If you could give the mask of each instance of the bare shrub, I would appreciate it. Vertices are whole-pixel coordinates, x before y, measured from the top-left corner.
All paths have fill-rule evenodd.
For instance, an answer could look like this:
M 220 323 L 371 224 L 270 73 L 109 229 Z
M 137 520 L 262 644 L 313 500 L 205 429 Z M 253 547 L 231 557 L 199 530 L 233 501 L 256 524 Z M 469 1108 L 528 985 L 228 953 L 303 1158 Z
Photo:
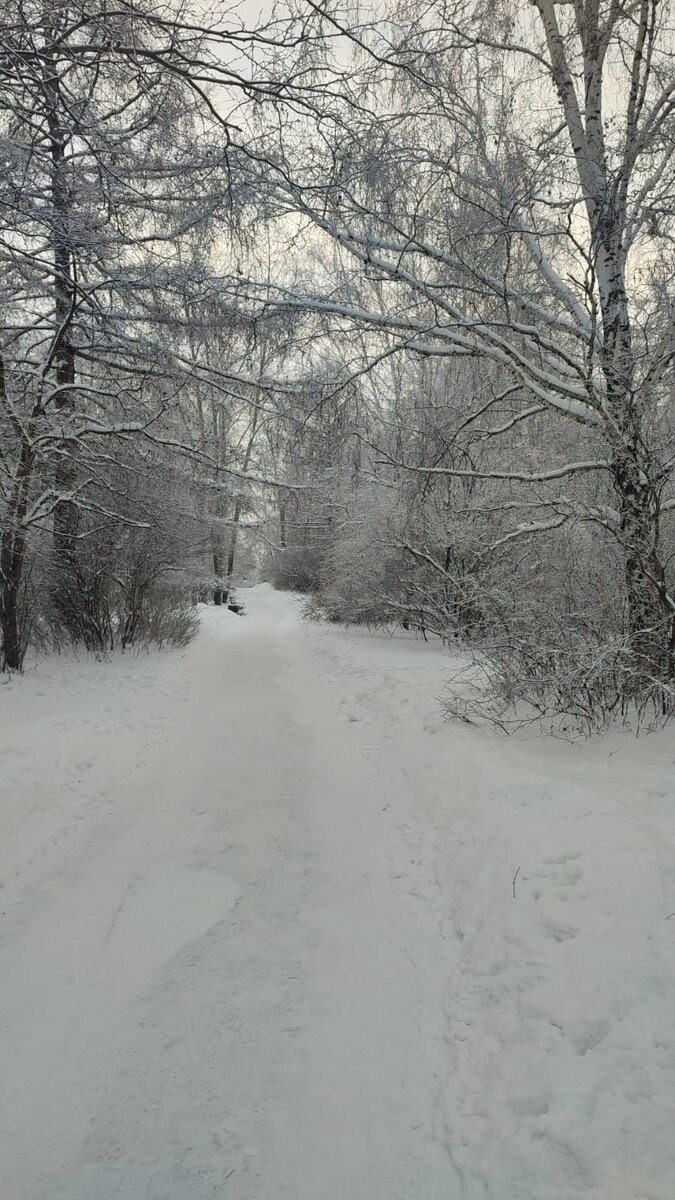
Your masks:
M 266 573 L 276 590 L 298 592 L 304 594 L 315 592 L 319 586 L 322 561 L 322 553 L 312 546 L 294 546 L 278 550 L 274 555 Z
M 57 564 L 52 563 L 51 575 L 53 580 L 47 604 L 43 606 L 47 627 L 51 630 L 55 646 L 61 644 L 63 640 L 82 645 L 91 653 L 102 655 L 116 647 L 117 623 L 114 608 L 114 593 L 113 562 L 100 544 Z
M 133 644 L 137 647 L 149 647 L 181 649 L 187 646 L 197 634 L 199 627 L 199 620 L 195 609 L 183 592 L 161 583 L 152 586 L 145 592 L 142 603 L 135 612 Z
M 448 536 L 441 542 L 427 529 L 417 536 L 405 500 L 388 490 L 366 487 L 352 497 L 350 515 L 336 531 L 324 554 L 319 585 L 305 609 L 309 617 L 339 623 L 365 625 L 370 628 L 393 628 L 397 626 L 437 636 L 448 643 L 479 620 L 475 569 L 466 565 L 467 556 L 458 545 L 447 546 Z
M 135 646 L 180 647 L 187 645 L 199 628 L 191 591 L 190 579 L 179 571 L 167 553 L 167 545 L 154 530 L 125 530 L 123 536 L 115 530 L 89 537 L 81 543 L 78 552 L 51 565 L 53 582 L 44 605 L 44 639 L 58 650 L 66 644 L 83 645 L 88 651 L 98 655 Z
M 478 724 L 489 724 L 507 733 L 532 724 L 549 733 L 588 736 L 602 732 L 614 725 L 630 727 L 634 732 L 647 731 L 664 724 L 675 712 L 675 689 L 655 677 L 650 679 L 638 668 L 635 648 L 629 636 L 610 641 L 594 642 L 574 636 L 568 629 L 567 636 L 547 644 L 508 640 L 493 643 L 482 653 L 473 655 L 470 665 L 453 673 L 443 702 L 447 716 Z
M 653 673 L 639 651 L 644 637 L 631 635 L 620 584 L 620 566 L 610 548 L 584 533 L 571 533 L 556 542 L 557 556 L 548 558 L 543 545 L 538 563 L 525 574 L 514 568 L 509 579 L 500 563 L 498 581 L 482 600 L 490 624 L 466 665 L 453 673 L 444 703 L 448 715 L 478 723 L 488 723 L 507 733 L 530 723 L 555 734 L 589 736 L 619 724 L 640 732 L 661 725 L 675 712 L 675 688 Z M 665 638 L 665 629 L 656 631 L 659 638 Z

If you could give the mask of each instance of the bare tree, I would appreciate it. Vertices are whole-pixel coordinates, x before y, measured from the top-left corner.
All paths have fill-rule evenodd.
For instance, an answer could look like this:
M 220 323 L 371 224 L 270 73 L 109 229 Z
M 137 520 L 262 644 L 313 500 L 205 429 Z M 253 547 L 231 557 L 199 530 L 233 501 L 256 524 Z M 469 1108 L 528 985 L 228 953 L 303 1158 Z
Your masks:
M 501 484 L 520 490 L 521 512 L 510 498 L 516 521 L 499 536 L 528 543 L 582 521 L 603 529 L 622 555 L 626 624 L 638 688 L 670 683 L 674 666 L 675 606 L 662 539 L 665 514 L 672 508 L 670 386 L 673 356 L 673 301 L 667 264 L 672 254 L 675 108 L 672 9 L 664 0 L 645 0 L 627 7 L 608 0 L 561 4 L 540 0 L 529 6 L 458 2 L 400 7 L 366 26 L 332 12 L 325 21 L 342 40 L 334 64 L 343 81 L 343 109 L 286 137 L 276 184 L 279 211 L 299 213 L 333 248 L 337 271 L 281 280 L 276 295 L 261 291 L 260 298 L 313 310 L 332 323 L 334 338 L 351 347 L 354 330 L 368 331 L 364 367 L 391 355 L 483 362 L 487 372 L 466 400 L 463 424 L 452 445 L 467 450 L 475 426 L 485 431 L 479 461 L 411 456 L 397 463 L 406 472 Z M 343 47 L 356 47 L 347 66 Z
M 311 35 L 306 22 L 271 21 L 251 31 L 232 8 L 203 19 L 183 4 L 87 3 L 82 0 L 6 0 L 0 10 L 0 136 L 4 163 L 0 180 L 0 320 L 0 622 L 3 661 L 12 668 L 20 665 L 23 643 L 20 617 L 28 542 L 39 531 L 53 535 L 56 572 L 75 569 L 79 545 L 89 532 L 82 515 L 109 520 L 116 510 L 112 493 L 103 501 L 105 465 L 127 440 L 143 438 L 193 462 L 202 454 L 205 478 L 223 456 L 202 445 L 194 414 L 193 390 L 205 381 L 226 393 L 232 382 L 221 360 L 213 371 L 208 361 L 191 359 L 184 299 L 189 294 L 191 312 L 201 311 L 204 329 L 215 335 L 231 317 L 215 300 L 218 288 L 209 255 L 193 252 L 200 238 L 225 237 L 247 208 L 245 173 L 255 121 L 246 114 L 250 102 L 304 104 L 302 80 L 274 79 L 260 59 L 285 47 L 293 56 Z M 57 587 L 53 594 L 67 625 L 69 588 Z M 209 487 L 226 486 L 210 475 Z

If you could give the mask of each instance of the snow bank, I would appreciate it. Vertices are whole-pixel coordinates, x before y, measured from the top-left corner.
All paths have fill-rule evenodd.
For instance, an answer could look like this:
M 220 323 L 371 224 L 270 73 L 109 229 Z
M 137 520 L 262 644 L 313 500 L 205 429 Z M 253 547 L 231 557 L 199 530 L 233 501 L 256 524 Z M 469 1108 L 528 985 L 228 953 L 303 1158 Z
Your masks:
M 437 891 L 428 897 L 448 952 L 446 1077 L 440 1100 L 444 1140 L 457 1172 L 461 1200 L 671 1200 L 675 1192 L 675 1024 L 675 734 L 672 729 L 641 740 L 618 736 L 578 745 L 524 737 L 507 740 L 457 724 L 442 724 L 438 708 L 448 661 L 438 647 L 405 639 L 325 629 L 308 633 L 348 721 L 365 727 L 373 755 L 400 763 L 425 834 L 417 839 L 433 857 Z M 415 864 L 406 885 L 415 889 Z
M 183 651 L 118 653 L 101 662 L 86 654 L 49 657 L 28 668 L 23 675 L 0 676 L 0 887 L 9 885 L 16 901 L 23 888 L 44 875 L 53 854 L 56 860 L 85 818 L 111 811 L 120 804 L 136 771 L 162 756 L 175 725 L 193 701 L 199 682 L 194 676 L 195 646 Z M 240 618 L 224 608 L 216 611 L 203 607 L 202 621 L 235 635 Z

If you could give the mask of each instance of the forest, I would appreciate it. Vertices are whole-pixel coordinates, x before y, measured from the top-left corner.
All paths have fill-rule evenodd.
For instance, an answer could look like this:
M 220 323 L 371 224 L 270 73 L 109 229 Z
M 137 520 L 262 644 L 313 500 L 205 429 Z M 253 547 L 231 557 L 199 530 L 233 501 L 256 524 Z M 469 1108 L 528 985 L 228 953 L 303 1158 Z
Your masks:
M 675 16 L 669 0 L 395 0 L 362 6 L 339 0 L 289 0 L 272 8 L 181 0 L 2 0 L 0 10 L 0 665 L 19 672 L 28 656 L 79 647 L 98 655 L 136 645 L 185 645 L 196 629 L 198 603 L 232 604 L 240 582 L 260 577 L 306 597 L 305 612 L 317 621 L 414 630 L 465 651 L 471 667 L 449 706 L 454 716 L 507 728 L 534 719 L 589 733 L 618 722 L 649 729 L 675 713 L 675 295 Z

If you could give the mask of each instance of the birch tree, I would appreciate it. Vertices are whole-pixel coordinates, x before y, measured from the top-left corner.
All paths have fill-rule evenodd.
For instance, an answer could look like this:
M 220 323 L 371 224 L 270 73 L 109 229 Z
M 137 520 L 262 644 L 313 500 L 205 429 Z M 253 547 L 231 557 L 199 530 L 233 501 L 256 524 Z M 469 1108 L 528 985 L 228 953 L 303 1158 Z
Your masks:
M 221 332 L 216 280 L 208 257 L 177 253 L 199 229 L 225 240 L 247 205 L 245 166 L 254 122 L 245 115 L 251 102 L 303 104 L 303 83 L 273 79 L 257 58 L 286 45 L 291 56 L 309 35 L 304 22 L 269 23 L 252 30 L 229 6 L 207 16 L 180 3 L 142 4 L 104 0 L 2 0 L 0 16 L 0 618 L 3 662 L 17 668 L 23 655 L 20 617 L 28 542 L 39 534 L 52 537 L 56 570 L 75 568 L 79 544 L 88 534 L 85 513 L 93 520 L 131 520 L 106 493 L 105 462 L 122 458 L 125 440 L 146 439 L 193 464 L 198 449 L 207 475 L 214 460 L 186 415 L 198 383 L 228 390 L 227 369 L 190 358 L 183 301 L 187 292 L 211 333 Z M 53 591 L 67 625 L 69 588 Z
M 675 602 L 662 538 L 673 506 L 669 404 L 672 396 L 673 304 L 671 276 L 675 174 L 675 98 L 672 7 L 664 0 L 499 3 L 433 2 L 422 9 L 407 3 L 366 26 L 334 9 L 325 21 L 355 52 L 343 73 L 344 108 L 331 124 L 328 112 L 313 132 L 286 142 L 277 191 L 279 210 L 297 212 L 333 247 L 341 268 L 326 288 L 319 279 L 282 286 L 268 301 L 303 306 L 328 317 L 346 346 L 355 328 L 369 332 L 369 362 L 388 354 L 481 361 L 489 368 L 485 384 L 467 397 L 464 431 L 479 423 L 488 433 L 480 466 L 410 458 L 398 465 L 408 472 L 514 485 L 527 500 L 507 534 L 531 542 L 581 520 L 594 523 L 621 552 L 626 624 L 638 690 L 673 679 Z M 598 478 L 590 503 L 583 480 Z

